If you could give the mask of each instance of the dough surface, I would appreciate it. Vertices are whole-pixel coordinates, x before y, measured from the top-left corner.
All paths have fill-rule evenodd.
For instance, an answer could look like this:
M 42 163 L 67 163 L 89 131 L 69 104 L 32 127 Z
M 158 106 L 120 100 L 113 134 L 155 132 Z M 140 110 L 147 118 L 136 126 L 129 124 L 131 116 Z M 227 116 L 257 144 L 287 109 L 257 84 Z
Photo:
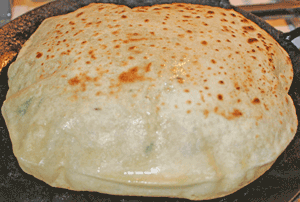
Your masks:
M 9 68 L 9 91 L 2 110 L 12 140 L 14 153 L 24 171 L 53 186 L 82 191 L 92 191 L 121 195 L 162 196 L 201 200 L 219 197 L 232 193 L 256 179 L 270 167 L 294 137 L 297 129 L 297 118 L 293 102 L 288 93 L 293 77 L 292 65 L 287 53 L 271 36 L 252 22 L 233 10 L 198 5 L 173 3 L 169 4 L 132 8 L 110 4 L 91 4 L 66 15 L 46 19 L 21 49 L 17 59 Z

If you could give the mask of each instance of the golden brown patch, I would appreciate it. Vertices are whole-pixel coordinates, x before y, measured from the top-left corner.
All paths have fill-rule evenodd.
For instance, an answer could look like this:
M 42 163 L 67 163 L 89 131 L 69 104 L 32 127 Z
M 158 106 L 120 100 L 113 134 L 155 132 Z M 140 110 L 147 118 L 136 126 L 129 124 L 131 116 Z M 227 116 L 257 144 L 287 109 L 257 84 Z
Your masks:
M 88 27 L 94 23 L 90 22 L 86 24 L 85 27 Z
M 260 104 L 260 102 L 259 98 L 255 98 L 252 100 L 252 104 Z
M 249 38 L 247 42 L 250 44 L 251 44 L 258 41 L 256 38 Z
M 41 58 L 43 55 L 43 53 L 39 52 L 36 53 L 36 58 Z
M 235 110 L 231 113 L 233 117 L 234 118 L 235 118 L 239 117 L 243 115 L 241 111 L 237 109 L 233 109 Z
M 149 63 L 149 64 L 145 66 L 145 72 L 150 72 L 151 71 L 151 67 L 152 63 Z
M 219 94 L 218 94 L 217 98 L 218 96 L 218 100 L 223 100 L 223 95 Z
M 82 16 L 81 15 L 85 12 L 81 12 L 77 14 L 76 17 Z
M 294 130 L 291 126 L 291 132 L 294 133 Z
M 202 41 L 201 43 L 202 45 L 206 45 L 209 44 L 205 41 Z
M 132 46 L 127 49 L 129 50 L 133 50 L 137 48 L 137 46 Z
M 146 78 L 144 76 L 140 75 L 138 75 L 138 70 L 139 70 L 137 66 L 135 67 L 134 67 L 125 72 L 121 73 L 118 78 L 120 82 L 127 83 L 132 83 L 138 81 L 144 81 Z
M 208 117 L 209 113 L 209 111 L 208 110 L 204 110 L 203 113 L 206 119 Z
M 249 21 L 245 18 L 240 21 L 244 23 L 249 23 Z
M 113 32 L 110 32 L 114 35 L 115 35 L 119 34 L 120 30 L 117 30 Z
M 267 105 L 265 103 L 264 105 L 265 108 L 268 112 L 269 109 Z
M 178 83 L 183 84 L 184 83 L 184 79 L 180 77 L 178 77 L 176 78 Z
M 246 26 L 242 27 L 245 31 L 255 31 L 256 29 L 252 26 Z
M 80 82 L 79 78 L 80 77 L 76 76 L 75 77 L 69 80 L 68 83 L 72 86 L 78 85 Z
M 79 33 L 83 32 L 83 30 L 79 30 L 78 32 L 73 35 L 73 36 L 77 36 Z

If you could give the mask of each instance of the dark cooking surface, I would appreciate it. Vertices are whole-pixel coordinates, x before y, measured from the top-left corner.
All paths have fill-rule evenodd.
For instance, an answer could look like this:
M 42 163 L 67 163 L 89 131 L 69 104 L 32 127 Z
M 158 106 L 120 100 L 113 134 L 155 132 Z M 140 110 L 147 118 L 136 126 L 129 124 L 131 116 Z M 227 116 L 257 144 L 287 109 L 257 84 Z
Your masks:
M 53 188 L 41 181 L 23 172 L 19 166 L 16 159 L 13 154 L 11 142 L 2 115 L 0 115 L 0 202 L 9 201 L 32 201 L 36 202 L 41 201 L 45 202 L 72 201 L 99 201 L 103 202 L 114 201 L 148 201 L 160 201 L 177 202 L 190 201 L 185 199 L 181 199 L 146 197 L 117 196 L 88 192 L 77 192 L 64 189 Z M 0 76 L 0 105 L 2 106 L 7 90 L 7 70 L 8 66 L 13 60 L 24 43 L 36 29 L 43 19 L 51 16 L 68 13 L 92 2 L 110 2 L 122 4 L 132 7 L 137 6 L 176 2 L 176 1 L 170 1 L 148 0 L 144 4 L 142 0 L 104 1 L 80 0 L 60 0 L 43 6 L 9 23 L 0 29 L 0 70 L 2 66 L 4 68 Z M 266 202 L 281 201 L 279 202 L 288 201 L 300 190 L 300 134 L 299 129 L 296 136 L 289 146 L 278 159 L 271 169 L 257 180 L 237 192 L 222 198 L 211 200 L 208 202 L 244 202 L 249 201 L 253 202 L 260 201 Z M 293 63 L 295 74 L 294 80 L 289 94 L 292 96 L 297 109 L 297 114 L 300 115 L 300 89 L 296 86 L 300 86 L 300 54 L 293 44 L 285 40 L 281 37 L 282 33 L 276 30 L 268 24 L 252 15 L 235 8 L 236 10 L 255 22 L 269 33 L 288 51 Z M 197 1 L 178 1 L 177 2 L 194 3 L 231 8 L 230 4 L 225 0 L 199 0 Z

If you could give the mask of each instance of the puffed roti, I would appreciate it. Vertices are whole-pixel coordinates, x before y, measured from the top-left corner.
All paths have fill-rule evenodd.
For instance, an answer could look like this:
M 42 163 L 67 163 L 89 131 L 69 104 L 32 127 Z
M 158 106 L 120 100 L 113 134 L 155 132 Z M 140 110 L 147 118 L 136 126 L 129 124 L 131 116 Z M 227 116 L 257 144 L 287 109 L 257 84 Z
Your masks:
M 9 90 L 2 110 L 11 138 L 14 153 L 22 169 L 52 186 L 81 191 L 91 191 L 119 195 L 177 197 L 197 200 L 211 199 L 233 193 L 256 179 L 268 170 L 294 137 L 297 129 L 297 118 L 293 102 L 288 93 L 293 77 L 293 68 L 288 54 L 271 36 L 254 23 L 233 10 L 192 4 L 176 3 L 132 8 L 111 4 L 91 4 L 66 15 L 46 19 L 24 45 L 15 61 L 9 68 Z

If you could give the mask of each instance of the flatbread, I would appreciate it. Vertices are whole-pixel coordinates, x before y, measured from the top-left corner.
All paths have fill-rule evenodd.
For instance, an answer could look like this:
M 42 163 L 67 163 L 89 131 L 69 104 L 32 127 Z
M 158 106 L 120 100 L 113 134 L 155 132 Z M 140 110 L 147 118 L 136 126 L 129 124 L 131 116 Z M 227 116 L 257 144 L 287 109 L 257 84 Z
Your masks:
M 234 10 L 207 6 L 175 3 L 171 4 L 132 8 L 111 4 L 91 4 L 66 15 L 46 19 L 26 43 L 20 52 L 17 59 L 9 68 L 9 90 L 2 110 L 12 141 L 14 154 L 23 170 L 53 186 L 82 191 L 93 191 L 118 195 L 159 196 L 186 198 L 196 200 L 210 199 L 230 194 L 255 180 L 269 168 L 292 140 L 297 130 L 297 118 L 293 102 L 288 93 L 293 77 L 291 60 L 286 52 L 269 34 Z

